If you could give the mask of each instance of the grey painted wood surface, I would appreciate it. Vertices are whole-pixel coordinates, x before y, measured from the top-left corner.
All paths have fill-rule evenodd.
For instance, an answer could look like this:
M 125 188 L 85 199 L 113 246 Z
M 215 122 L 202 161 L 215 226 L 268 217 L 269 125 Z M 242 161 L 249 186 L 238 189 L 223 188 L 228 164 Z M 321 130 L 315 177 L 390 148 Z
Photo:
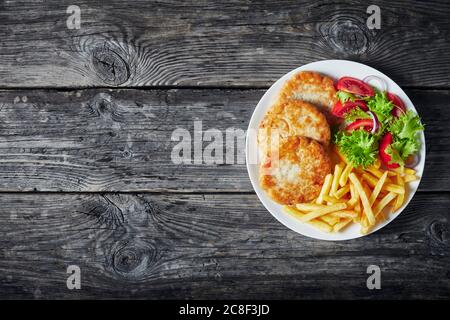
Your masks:
M 335 298 L 391 299 L 414 298 L 450 298 L 449 211 L 450 199 L 447 195 L 419 193 L 405 211 L 389 225 L 373 235 L 345 242 L 327 242 L 310 239 L 288 230 L 268 214 L 254 195 L 220 195 L 203 194 L 193 195 L 157 194 L 109 195 L 87 194 L 0 194 L 0 231 L 2 235 L 0 267 L 0 298 L 24 297 L 29 298 L 145 298 L 245 298 L 278 299 L 297 298 L 312 299 Z M 377 264 L 382 270 L 382 291 L 368 290 L 366 286 L 367 266 Z M 82 290 L 68 290 L 66 286 L 66 267 L 77 264 L 81 269 Z M 428 209 L 433 202 L 433 210 Z
M 176 89 L 167 91 L 155 90 L 89 90 L 58 91 L 29 90 L 21 91 L 0 91 L 0 191 L 133 191 L 220 192 L 253 191 L 247 173 L 244 161 L 245 146 L 244 139 L 250 117 L 264 90 L 204 90 Z M 410 90 L 410 95 L 426 124 L 427 152 L 427 163 L 420 189 L 426 191 L 450 191 L 450 158 L 449 103 L 450 91 Z M 234 142 L 234 162 L 226 165 L 226 149 L 220 164 L 208 163 L 205 155 L 202 164 L 194 164 L 194 145 L 190 143 L 192 150 L 191 164 L 175 164 L 171 157 L 174 148 L 179 142 L 171 139 L 175 129 L 185 129 L 194 139 L 194 123 L 201 121 L 203 131 L 218 129 L 226 142 L 227 129 L 238 133 L 242 139 Z M 204 141 L 203 146 L 208 146 L 210 142 Z
M 381 9 L 382 29 L 370 31 L 366 25 L 368 2 L 360 1 L 201 1 L 76 1 L 81 9 L 81 29 L 68 30 L 66 9 L 73 1 L 0 1 L 0 178 L 0 298 L 262 298 L 266 299 L 307 298 L 372 298 L 450 298 L 449 224 L 450 192 L 449 106 L 450 84 L 449 25 L 450 3 L 443 1 L 376 1 Z M 253 194 L 244 164 L 212 165 L 174 165 L 169 156 L 176 142 L 170 139 L 175 128 L 183 128 L 193 134 L 194 121 L 202 120 L 203 130 L 232 128 L 245 130 L 253 109 L 267 87 L 286 72 L 302 64 L 322 59 L 346 59 L 360 61 L 380 69 L 405 88 L 426 124 L 427 156 L 426 168 L 418 193 L 402 215 L 377 233 L 361 239 L 337 243 L 312 240 L 292 232 L 273 219 Z M 382 291 L 366 289 L 366 268 L 373 263 L 382 268 Z M 67 290 L 67 265 L 80 265 L 82 272 L 82 290 Z
M 0 75 L 3 87 L 75 87 L 98 86 L 267 86 L 286 72 L 302 64 L 323 59 L 345 59 L 361 61 L 388 73 L 403 86 L 449 86 L 450 60 L 447 43 L 450 36 L 448 18 L 450 3 L 446 1 L 375 1 L 381 10 L 381 30 L 371 30 L 366 26 L 368 1 L 244 1 L 238 0 L 222 2 L 209 0 L 191 1 L 125 1 L 120 0 L 100 1 L 76 1 L 81 10 L 81 29 L 68 29 L 66 8 L 74 1 L 47 0 L 40 1 L 5 1 L 0 4 L 0 19 L 4 27 L 0 28 L 1 49 L 0 56 Z

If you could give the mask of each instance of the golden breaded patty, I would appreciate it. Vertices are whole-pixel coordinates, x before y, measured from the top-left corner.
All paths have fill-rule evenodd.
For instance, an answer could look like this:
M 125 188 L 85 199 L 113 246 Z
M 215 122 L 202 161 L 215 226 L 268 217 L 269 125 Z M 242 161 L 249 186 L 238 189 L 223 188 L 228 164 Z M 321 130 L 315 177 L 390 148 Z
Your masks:
M 307 71 L 303 71 L 297 73 L 284 84 L 280 92 L 279 99 L 282 102 L 293 99 L 306 101 L 315 105 L 328 117 L 330 116 L 330 112 L 335 103 L 337 102 L 336 91 L 333 80 L 316 72 Z
M 291 136 L 286 139 L 280 144 L 280 148 L 278 154 L 278 159 L 271 157 L 269 162 L 261 163 L 259 171 L 259 177 L 261 186 L 273 200 L 281 204 L 285 204 L 289 205 L 311 201 L 316 198 L 319 194 L 326 175 L 331 172 L 331 165 L 329 157 L 320 143 L 305 137 Z
M 274 105 L 268 110 L 260 124 L 258 134 L 258 143 L 263 146 L 269 146 L 268 142 L 271 134 L 275 133 L 279 134 L 281 140 L 291 136 L 303 136 L 311 138 L 320 142 L 326 147 L 330 141 L 330 127 L 324 115 L 312 104 L 298 100 L 288 100 L 283 103 L 278 103 Z

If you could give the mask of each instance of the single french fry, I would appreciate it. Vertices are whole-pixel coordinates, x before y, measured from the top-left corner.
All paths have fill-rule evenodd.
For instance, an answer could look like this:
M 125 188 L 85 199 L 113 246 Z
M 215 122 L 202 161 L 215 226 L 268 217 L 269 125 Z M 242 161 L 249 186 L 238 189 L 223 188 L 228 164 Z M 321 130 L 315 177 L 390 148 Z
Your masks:
M 350 191 L 350 189 L 349 185 L 346 185 L 340 189 L 336 191 L 335 196 L 338 199 L 342 198 L 342 197 Z
M 317 205 L 318 204 L 322 204 L 323 202 L 323 196 L 329 194 L 329 190 L 330 190 L 333 177 L 333 175 L 332 174 L 328 174 L 325 178 L 324 183 L 320 192 L 319 196 L 316 200 Z
M 353 183 L 350 182 L 349 187 L 350 185 L 350 191 L 351 199 L 355 199 L 357 198 L 355 190 Z
M 283 208 L 284 211 L 291 214 L 296 215 L 300 217 L 304 215 L 305 215 L 305 213 L 301 211 L 296 209 L 296 208 L 286 205 L 284 205 Z
M 322 198 L 328 203 L 332 205 L 333 204 L 342 203 L 346 203 L 349 201 L 345 199 L 338 199 L 334 197 L 326 195 Z
M 362 173 L 361 178 L 367 182 L 371 187 L 375 187 L 376 183 L 378 182 L 377 178 L 370 174 L 366 173 Z
M 403 167 L 404 168 L 400 167 L 401 168 L 397 168 L 393 170 L 397 173 L 400 173 L 402 175 L 414 175 L 416 174 L 416 170 L 409 168 Z
M 387 184 L 382 188 L 386 191 L 391 192 L 399 194 L 405 194 L 405 188 L 401 186 L 394 184 Z
M 354 205 L 354 210 L 358 212 L 359 213 L 363 212 L 362 211 L 361 205 L 359 197 L 357 198 L 357 202 L 355 206 Z
M 335 167 L 334 171 L 332 184 L 329 193 L 330 196 L 335 196 L 335 192 L 337 191 L 339 183 L 339 181 L 343 168 L 341 164 L 336 164 Z
M 395 211 L 399 209 L 403 204 L 405 195 L 403 194 L 397 194 L 397 196 L 393 209 Z M 404 186 L 404 183 L 402 178 L 400 174 L 398 174 L 397 177 L 397 184 L 401 186 Z
M 364 235 L 368 234 L 370 230 L 369 227 L 366 227 L 362 226 L 360 232 L 360 233 Z
M 341 218 L 354 218 L 358 216 L 358 214 L 356 211 L 352 210 L 339 210 L 341 211 L 337 211 L 330 213 L 330 215 Z
M 387 177 L 387 172 L 386 170 L 375 186 L 370 197 L 369 202 L 371 206 L 372 206 L 379 194 L 384 184 Z
M 312 221 L 307 221 L 307 223 L 323 231 L 327 232 L 331 232 L 333 229 L 333 227 L 322 221 L 316 220 L 310 220 Z M 303 217 L 305 214 L 294 208 L 289 206 L 284 206 L 283 208 L 285 212 L 289 213 L 299 218 Z
M 366 194 L 368 198 L 369 198 L 372 193 L 371 187 L 364 181 L 361 181 L 361 183 Z
M 348 178 L 349 173 L 352 171 L 353 167 L 351 164 L 346 164 L 345 168 L 342 173 L 339 180 L 339 184 L 342 188 L 343 187 L 347 184 Z
M 354 208 L 354 211 L 356 211 L 358 215 L 356 216 L 358 217 L 354 218 L 354 221 L 359 223 L 361 220 L 362 214 L 363 214 L 361 209 L 361 205 L 358 197 L 357 202 L 357 203 Z
M 375 206 L 373 211 L 375 216 L 377 216 L 386 206 L 390 202 L 396 197 L 396 194 L 393 192 L 389 192 L 385 197 L 381 199 L 379 203 Z
M 323 231 L 328 233 L 333 231 L 333 227 L 322 221 L 318 220 L 311 220 L 313 221 L 308 221 L 307 223 Z
M 409 168 L 404 168 L 404 174 L 407 175 L 414 175 L 416 174 L 416 170 Z
M 312 203 L 299 203 L 301 204 L 296 204 L 295 207 L 299 210 L 303 212 L 313 211 L 319 209 L 326 207 L 327 207 L 327 205 L 323 205 Z
M 344 219 L 340 222 L 334 225 L 333 230 L 333 232 L 337 232 L 339 231 L 349 224 L 352 220 L 353 219 L 347 218 L 349 219 Z
M 408 174 L 404 176 L 404 182 L 407 183 L 411 181 L 419 180 L 417 179 L 419 178 L 415 175 L 410 175 Z
M 359 223 L 362 225 L 360 226 L 367 227 L 365 228 L 369 227 L 369 223 L 366 216 L 363 214 L 360 219 Z
M 339 222 L 340 220 L 340 218 L 338 217 L 332 216 L 329 214 L 328 214 L 321 216 L 319 219 L 325 222 L 331 226 L 333 226 Z
M 355 199 L 351 199 L 348 201 L 347 202 L 348 207 L 353 208 L 356 206 L 357 200 Z
M 380 177 L 384 174 L 380 170 L 373 167 L 369 167 L 369 168 L 364 169 L 369 172 L 373 175 L 378 178 L 382 178 Z
M 301 217 L 300 216 L 300 220 L 304 222 L 309 221 L 329 213 L 332 212 L 341 210 L 346 208 L 348 206 L 344 203 L 338 203 L 313 211 L 308 213 Z
M 363 188 L 360 181 L 359 180 L 354 173 L 350 173 L 349 175 L 349 179 L 351 180 L 354 185 L 357 192 L 358 193 L 362 203 L 364 210 L 364 212 L 367 217 L 368 221 L 371 225 L 375 224 L 375 219 L 368 197 Z

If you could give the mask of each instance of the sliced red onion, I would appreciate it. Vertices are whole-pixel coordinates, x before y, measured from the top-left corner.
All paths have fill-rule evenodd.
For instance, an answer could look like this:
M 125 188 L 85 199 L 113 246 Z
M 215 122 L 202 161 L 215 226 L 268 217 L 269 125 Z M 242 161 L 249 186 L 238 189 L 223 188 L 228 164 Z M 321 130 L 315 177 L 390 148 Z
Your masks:
M 392 104 L 396 111 L 394 114 L 394 115 L 399 116 L 400 114 L 404 114 L 407 112 L 400 107 L 394 104 Z
M 374 81 L 378 82 L 381 88 L 378 88 L 383 92 L 387 91 L 387 82 L 383 79 L 377 76 L 373 75 L 369 75 L 362 80 L 370 85 L 370 82 L 376 80 Z
M 413 168 L 418 164 L 419 164 L 421 157 L 420 158 L 420 153 L 416 152 L 413 156 L 413 160 L 405 164 L 405 167 L 412 168 Z
M 378 130 L 379 124 L 378 120 L 376 116 L 373 112 L 370 111 L 366 112 L 370 115 L 373 121 L 373 129 L 372 127 L 371 133 L 373 134 Z

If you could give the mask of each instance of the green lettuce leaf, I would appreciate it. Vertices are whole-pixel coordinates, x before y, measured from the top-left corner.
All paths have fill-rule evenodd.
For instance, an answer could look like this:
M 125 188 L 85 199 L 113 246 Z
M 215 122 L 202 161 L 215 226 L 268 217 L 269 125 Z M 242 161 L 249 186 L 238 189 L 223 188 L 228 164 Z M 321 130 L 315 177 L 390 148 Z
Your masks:
M 399 117 L 394 121 L 392 123 L 389 130 L 393 135 L 399 139 L 416 139 L 416 134 L 424 129 L 419 116 L 410 110 L 407 111 L 407 112 Z
M 350 93 L 343 91 L 337 91 L 336 94 L 337 97 L 341 102 L 343 104 L 349 100 L 352 101 L 356 100 L 355 99 L 354 95 Z
M 403 165 L 405 160 L 411 155 L 412 155 L 419 151 L 420 145 L 417 134 L 425 128 L 418 115 L 410 110 L 396 119 L 390 124 L 389 130 L 393 135 L 394 142 L 385 151 L 392 157 L 392 161 Z
M 368 119 L 372 117 L 367 113 L 358 107 L 357 107 L 347 112 L 344 116 L 346 121 L 348 122 L 352 122 L 359 119 Z
M 386 147 L 388 148 L 385 149 L 385 153 L 389 155 L 391 158 L 391 160 L 389 162 L 390 164 L 395 163 L 397 163 L 402 166 L 404 165 L 404 161 L 400 154 L 399 150 L 397 150 L 392 144 Z
M 351 162 L 354 167 L 360 167 L 358 166 L 366 167 L 372 165 L 377 157 L 378 143 L 376 137 L 364 130 L 355 130 L 350 133 L 339 131 L 335 136 L 335 142 L 341 152 L 347 160 Z
M 391 113 L 394 106 L 391 101 L 387 98 L 386 92 L 377 91 L 374 96 L 367 100 L 367 104 L 370 111 L 374 112 L 381 124 L 384 125 L 388 123 L 393 117 Z

